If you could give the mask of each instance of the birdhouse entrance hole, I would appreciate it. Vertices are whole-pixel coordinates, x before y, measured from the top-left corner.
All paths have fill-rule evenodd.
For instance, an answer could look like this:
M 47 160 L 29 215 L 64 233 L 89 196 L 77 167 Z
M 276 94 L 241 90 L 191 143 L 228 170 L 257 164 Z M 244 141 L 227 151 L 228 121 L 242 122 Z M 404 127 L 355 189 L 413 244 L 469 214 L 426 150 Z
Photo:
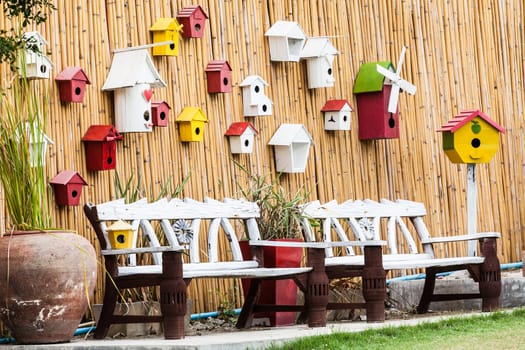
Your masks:
M 166 116 L 166 113 L 165 112 L 161 112 L 160 114 L 160 118 L 161 120 L 165 120 Z
M 76 87 L 74 91 L 75 95 L 77 95 L 77 96 L 81 94 L 82 91 L 80 87 Z
M 41 73 L 46 73 L 47 69 L 48 68 L 44 65 L 41 65 L 40 68 Z
M 263 105 L 262 107 L 262 111 L 265 112 L 267 111 L 267 105 Z
M 174 50 L 175 49 L 175 45 L 176 44 L 172 43 L 169 45 L 170 49 L 170 50 Z
M 78 191 L 74 190 L 71 192 L 71 196 L 74 198 L 76 198 L 78 195 Z
M 200 134 L 200 128 L 198 127 L 196 128 L 195 129 L 195 134 L 198 135 Z
M 225 86 L 228 85 L 229 81 L 228 82 L 228 78 L 225 77 L 223 80 L 223 83 Z
M 295 55 L 298 55 L 301 51 L 304 41 L 301 39 L 288 38 L 289 52 Z
M 245 148 L 246 146 L 247 148 L 250 144 L 250 141 L 248 139 L 244 141 Z
M 343 121 L 346 122 L 347 122 L 348 118 L 348 116 L 346 115 L 343 116 Z
M 113 161 L 112 157 L 108 157 L 106 160 L 106 161 L 108 165 L 113 163 Z
M 198 22 L 194 27 L 195 31 L 199 32 L 201 30 L 201 26 Z
M 259 93 L 260 89 L 261 88 L 257 85 L 254 86 L 254 91 L 257 93 Z
M 330 68 L 328 68 L 328 72 L 327 70 L 328 75 L 332 75 L 332 69 Z
M 478 138 L 474 138 L 473 140 L 472 138 L 471 144 L 473 148 L 477 148 L 480 147 L 481 143 L 479 139 Z
M 122 234 L 118 235 L 116 238 L 117 242 L 123 244 L 125 241 L 125 236 Z
M 388 121 L 388 124 L 390 128 L 394 128 L 396 123 L 395 124 L 395 119 L 393 117 L 392 113 L 390 113 L 390 117 Z
M 150 115 L 149 111 L 146 110 L 143 115 L 145 121 L 149 121 L 150 117 Z

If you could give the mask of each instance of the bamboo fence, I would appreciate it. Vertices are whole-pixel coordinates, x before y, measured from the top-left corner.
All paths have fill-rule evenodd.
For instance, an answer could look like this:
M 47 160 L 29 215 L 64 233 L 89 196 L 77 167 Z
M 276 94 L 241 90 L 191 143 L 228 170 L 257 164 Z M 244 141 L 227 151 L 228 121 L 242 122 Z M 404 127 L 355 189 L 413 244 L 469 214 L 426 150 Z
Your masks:
M 246 184 L 246 176 L 232 161 L 237 161 L 255 174 L 275 173 L 273 150 L 267 143 L 281 123 L 302 123 L 315 139 L 305 173 L 283 175 L 282 185 L 295 192 L 302 186 L 311 192 L 310 198 L 322 200 L 401 198 L 424 202 L 428 210 L 426 221 L 435 236 L 466 233 L 466 165 L 453 165 L 442 151 L 441 136 L 436 130 L 463 109 L 479 109 L 508 130 L 500 138 L 500 149 L 490 163 L 477 165 L 478 207 L 477 230 L 502 232 L 499 248 L 501 262 L 520 262 L 524 243 L 525 206 L 520 198 L 525 193 L 523 142 L 525 102 L 524 84 L 525 68 L 525 7 L 520 0 L 501 1 L 355 0 L 203 0 L 199 3 L 209 16 L 203 39 L 181 39 L 178 57 L 154 57 L 154 63 L 168 87 L 155 90 L 154 98 L 167 101 L 172 108 L 168 128 L 155 128 L 152 133 L 129 133 L 118 143 L 116 171 L 87 172 L 81 138 L 91 124 L 114 124 L 112 93 L 101 92 L 115 49 L 152 43 L 149 27 L 160 17 L 174 17 L 185 6 L 193 3 L 186 0 L 56 0 L 57 8 L 46 23 L 36 28 L 48 41 L 46 51 L 54 66 L 51 80 L 38 82 L 50 88 L 48 135 L 55 141 L 48 150 L 47 171 L 50 178 L 65 169 L 78 171 L 87 181 L 80 201 L 98 203 L 116 198 L 114 182 L 117 171 L 123 181 L 130 178 L 145 197 L 154 198 L 166 182 L 174 187 L 191 174 L 181 196 L 195 199 L 233 197 L 238 195 L 238 183 Z M 356 108 L 355 96 L 351 92 L 361 63 L 389 60 L 396 64 L 403 45 L 409 47 L 401 75 L 419 88 L 414 96 L 400 94 L 400 135 L 398 139 L 363 141 L 358 140 L 357 109 L 352 114 L 352 131 L 325 132 L 320 110 L 328 99 L 347 99 Z M 265 33 L 276 20 L 297 21 L 308 36 L 330 36 L 332 44 L 340 51 L 334 62 L 335 87 L 309 90 L 306 86 L 306 63 L 271 62 Z M 269 83 L 264 92 L 273 100 L 273 116 L 244 118 L 240 85 L 245 76 L 258 74 Z M 197 312 L 214 310 L 227 295 L 239 303 L 238 282 L 192 282 L 190 293 Z M 91 81 L 83 103 L 61 104 L 54 77 L 67 66 L 81 66 Z M 205 126 L 203 142 L 181 144 L 175 119 L 185 106 L 199 106 L 210 120 Z M 253 154 L 231 155 L 225 132 L 231 122 L 250 120 L 259 131 Z M 207 94 L 205 69 L 208 61 L 225 58 L 232 67 L 233 93 Z M 54 207 L 55 225 L 76 230 L 97 245 L 94 233 L 79 207 Z M 96 302 L 101 300 L 103 283 L 102 270 L 96 292 Z M 0 70 L 4 82 L 11 74 L 5 65 Z M 444 246 L 439 254 L 453 254 L 452 247 Z M 10 28 L 2 16 L 0 28 Z

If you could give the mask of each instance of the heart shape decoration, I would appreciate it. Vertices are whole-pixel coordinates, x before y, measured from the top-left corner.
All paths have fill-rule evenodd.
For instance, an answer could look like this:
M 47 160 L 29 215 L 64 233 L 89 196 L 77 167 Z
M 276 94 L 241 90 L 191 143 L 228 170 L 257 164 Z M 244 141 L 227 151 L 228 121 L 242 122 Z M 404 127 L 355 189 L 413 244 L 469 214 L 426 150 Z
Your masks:
M 148 102 L 150 101 L 153 94 L 153 89 L 149 88 L 151 89 L 145 89 L 143 92 L 144 97 Z

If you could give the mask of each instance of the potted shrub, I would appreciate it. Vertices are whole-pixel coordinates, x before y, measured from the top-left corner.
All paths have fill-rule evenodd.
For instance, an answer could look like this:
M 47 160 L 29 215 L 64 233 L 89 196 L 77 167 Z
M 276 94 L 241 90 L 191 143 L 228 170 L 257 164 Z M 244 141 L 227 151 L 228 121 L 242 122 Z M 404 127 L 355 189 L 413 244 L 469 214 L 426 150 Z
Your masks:
M 48 197 L 51 193 L 44 167 L 43 153 L 46 112 L 45 89 L 41 81 L 28 81 L 25 77 L 13 72 L 15 76 L 8 82 L 1 84 L 0 103 L 0 181 L 8 217 L 5 232 L 0 238 L 0 319 L 18 343 L 52 343 L 69 341 L 73 336 L 87 308 L 94 291 L 97 265 L 94 248 L 89 241 L 74 232 L 53 230 Z M 19 46 L 14 46 L 18 59 L 25 57 Z M 6 6 L 18 6 L 9 2 Z M 33 11 L 40 10 L 27 5 Z M 14 64 L 9 58 L 9 63 Z

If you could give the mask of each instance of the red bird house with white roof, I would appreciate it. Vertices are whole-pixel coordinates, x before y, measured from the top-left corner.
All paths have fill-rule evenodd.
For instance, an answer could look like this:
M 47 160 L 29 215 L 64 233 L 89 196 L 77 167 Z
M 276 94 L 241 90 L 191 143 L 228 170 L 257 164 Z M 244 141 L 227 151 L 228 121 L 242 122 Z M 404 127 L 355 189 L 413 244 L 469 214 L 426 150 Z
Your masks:
M 202 38 L 204 34 L 205 27 L 208 16 L 204 11 L 200 5 L 191 5 L 183 8 L 177 15 L 177 19 L 182 26 L 182 36 L 186 38 Z
M 82 192 L 82 187 L 87 185 L 87 182 L 82 178 L 78 172 L 69 170 L 63 170 L 52 179 L 51 178 L 50 183 L 54 189 L 56 203 L 60 206 L 78 206 L 80 201 L 80 197 Z
M 163 101 L 152 101 L 151 103 L 152 121 L 154 126 L 163 127 L 167 127 L 169 120 L 169 116 L 171 108 L 167 102 Z
M 91 125 L 82 138 L 85 148 L 86 164 L 87 170 L 95 171 L 116 169 L 116 141 L 122 139 L 122 135 L 111 125 Z
M 67 67 L 60 73 L 56 76 L 55 80 L 59 86 L 59 90 L 60 98 L 61 102 L 67 102 L 82 103 L 85 95 L 86 85 L 91 83 L 86 74 L 80 67 Z
M 226 130 L 225 136 L 229 137 L 231 153 L 233 154 L 252 153 L 253 149 L 254 141 L 254 137 L 258 132 L 256 128 L 249 122 L 236 122 L 231 124 L 227 131 Z
M 208 93 L 228 93 L 232 91 L 231 76 L 231 72 L 232 70 L 229 64 L 226 60 L 215 60 L 210 62 L 207 66 L 206 70 L 207 82 L 207 87 Z
M 350 114 L 353 110 L 348 101 L 344 99 L 340 100 L 328 100 L 325 104 L 321 110 L 324 114 L 324 130 L 351 130 L 351 119 Z

